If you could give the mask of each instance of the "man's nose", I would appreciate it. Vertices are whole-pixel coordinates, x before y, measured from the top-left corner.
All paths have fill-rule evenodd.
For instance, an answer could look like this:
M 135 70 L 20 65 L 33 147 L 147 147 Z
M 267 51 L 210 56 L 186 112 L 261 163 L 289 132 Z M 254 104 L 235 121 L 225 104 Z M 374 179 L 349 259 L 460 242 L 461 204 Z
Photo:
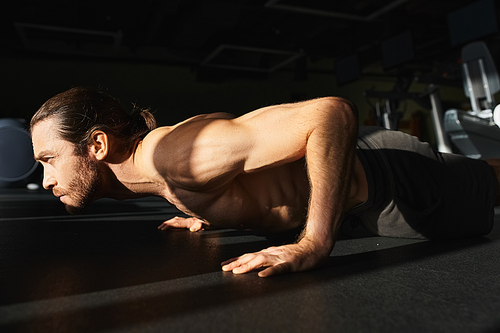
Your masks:
M 56 186 L 57 184 L 57 182 L 54 176 L 49 174 L 46 172 L 44 172 L 43 184 L 42 182 L 42 184 L 44 189 L 49 190 Z

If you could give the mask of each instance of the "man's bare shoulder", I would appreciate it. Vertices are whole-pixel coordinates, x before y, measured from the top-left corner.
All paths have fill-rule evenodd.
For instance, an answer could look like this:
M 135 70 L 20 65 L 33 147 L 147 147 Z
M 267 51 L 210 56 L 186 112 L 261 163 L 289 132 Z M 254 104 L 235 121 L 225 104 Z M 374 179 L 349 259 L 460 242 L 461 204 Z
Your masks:
M 232 114 L 223 112 L 215 112 L 217 113 L 201 114 L 197 115 L 187 119 L 173 126 L 170 127 L 175 128 L 182 126 L 182 125 L 191 124 L 200 121 L 207 120 L 228 119 L 232 119 L 236 117 Z
M 199 182 L 192 178 L 198 178 L 201 171 L 206 172 L 202 166 L 208 166 L 210 161 L 214 161 L 214 155 L 210 148 L 214 146 L 207 142 L 209 137 L 214 137 L 214 133 L 224 132 L 224 128 L 230 128 L 231 120 L 236 117 L 227 113 L 213 113 L 211 114 L 204 114 L 193 117 L 172 126 L 159 127 L 148 134 L 141 143 L 140 153 L 138 155 L 146 169 L 150 172 L 164 177 L 166 181 L 173 185 L 179 185 L 187 186 L 187 182 Z
M 179 128 L 185 127 L 186 130 L 188 130 L 190 126 L 200 121 L 207 120 L 228 119 L 232 119 L 236 117 L 228 113 L 219 112 L 217 113 L 205 114 L 201 114 L 187 119 L 174 125 L 170 126 L 165 126 L 159 127 L 151 132 L 144 138 L 143 142 L 144 148 L 152 149 L 156 147 L 159 143 L 161 141 L 171 134 L 175 130 Z

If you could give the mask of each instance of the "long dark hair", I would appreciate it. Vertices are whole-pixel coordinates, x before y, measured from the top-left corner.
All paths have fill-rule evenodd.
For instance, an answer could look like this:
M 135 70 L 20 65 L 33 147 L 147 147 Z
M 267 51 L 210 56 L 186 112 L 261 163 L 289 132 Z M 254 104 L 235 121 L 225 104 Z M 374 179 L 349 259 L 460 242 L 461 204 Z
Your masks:
M 78 154 L 84 154 L 90 142 L 92 133 L 97 130 L 101 130 L 117 139 L 121 143 L 119 149 L 126 151 L 132 149 L 137 140 L 145 137 L 149 132 L 157 127 L 155 117 L 147 110 L 142 110 L 134 106 L 130 113 L 126 112 L 119 102 L 114 98 L 90 87 L 75 87 L 57 95 L 45 102 L 32 118 L 30 124 L 31 129 L 39 122 L 49 117 L 54 117 L 56 126 L 54 130 L 58 132 L 61 138 L 74 144 Z

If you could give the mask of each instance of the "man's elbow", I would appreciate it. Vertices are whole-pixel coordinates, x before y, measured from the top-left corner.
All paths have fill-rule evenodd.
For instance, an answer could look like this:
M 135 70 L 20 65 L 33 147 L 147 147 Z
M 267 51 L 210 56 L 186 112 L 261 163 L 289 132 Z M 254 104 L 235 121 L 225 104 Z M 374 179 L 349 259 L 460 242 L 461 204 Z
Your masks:
M 358 109 L 354 103 L 347 99 L 339 97 L 325 97 L 324 100 L 325 106 L 329 109 L 331 114 L 339 120 L 339 118 L 343 119 L 346 123 L 346 125 L 353 125 L 356 129 L 358 126 L 358 120 L 359 118 L 358 113 Z

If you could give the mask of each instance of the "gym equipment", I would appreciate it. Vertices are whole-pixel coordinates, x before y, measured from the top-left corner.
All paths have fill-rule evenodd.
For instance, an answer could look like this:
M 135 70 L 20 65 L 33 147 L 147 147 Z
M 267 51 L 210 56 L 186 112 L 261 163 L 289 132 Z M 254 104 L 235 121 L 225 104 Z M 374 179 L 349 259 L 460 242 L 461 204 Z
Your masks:
M 364 92 L 365 98 L 378 98 L 375 107 L 377 118 L 377 125 L 392 130 L 397 130 L 400 115 L 394 111 L 401 100 L 410 99 L 414 100 L 425 108 L 431 110 L 432 122 L 434 126 L 434 130 L 436 137 L 437 150 L 441 152 L 452 153 L 452 147 L 448 138 L 443 132 L 443 113 L 441 103 L 438 92 L 438 86 L 434 84 L 429 84 L 424 92 L 420 93 L 408 93 L 407 91 L 412 81 L 408 78 L 399 78 L 392 91 L 383 92 L 370 90 Z M 385 103 L 381 103 L 385 100 Z
M 468 111 L 456 109 L 451 109 L 446 112 L 444 118 L 444 131 L 461 154 L 473 158 L 480 159 L 500 158 L 500 117 L 500 109 L 494 98 L 494 94 L 500 90 L 500 79 L 491 55 L 485 43 L 480 41 L 467 44 L 461 51 L 462 62 L 463 85 L 465 94 L 470 100 L 472 110 Z
M 36 172 L 39 163 L 34 160 L 31 138 L 28 132 L 24 128 L 23 122 L 17 119 L 4 118 L 0 120 L 0 188 L 26 186 L 29 182 L 34 180 L 38 176 Z

